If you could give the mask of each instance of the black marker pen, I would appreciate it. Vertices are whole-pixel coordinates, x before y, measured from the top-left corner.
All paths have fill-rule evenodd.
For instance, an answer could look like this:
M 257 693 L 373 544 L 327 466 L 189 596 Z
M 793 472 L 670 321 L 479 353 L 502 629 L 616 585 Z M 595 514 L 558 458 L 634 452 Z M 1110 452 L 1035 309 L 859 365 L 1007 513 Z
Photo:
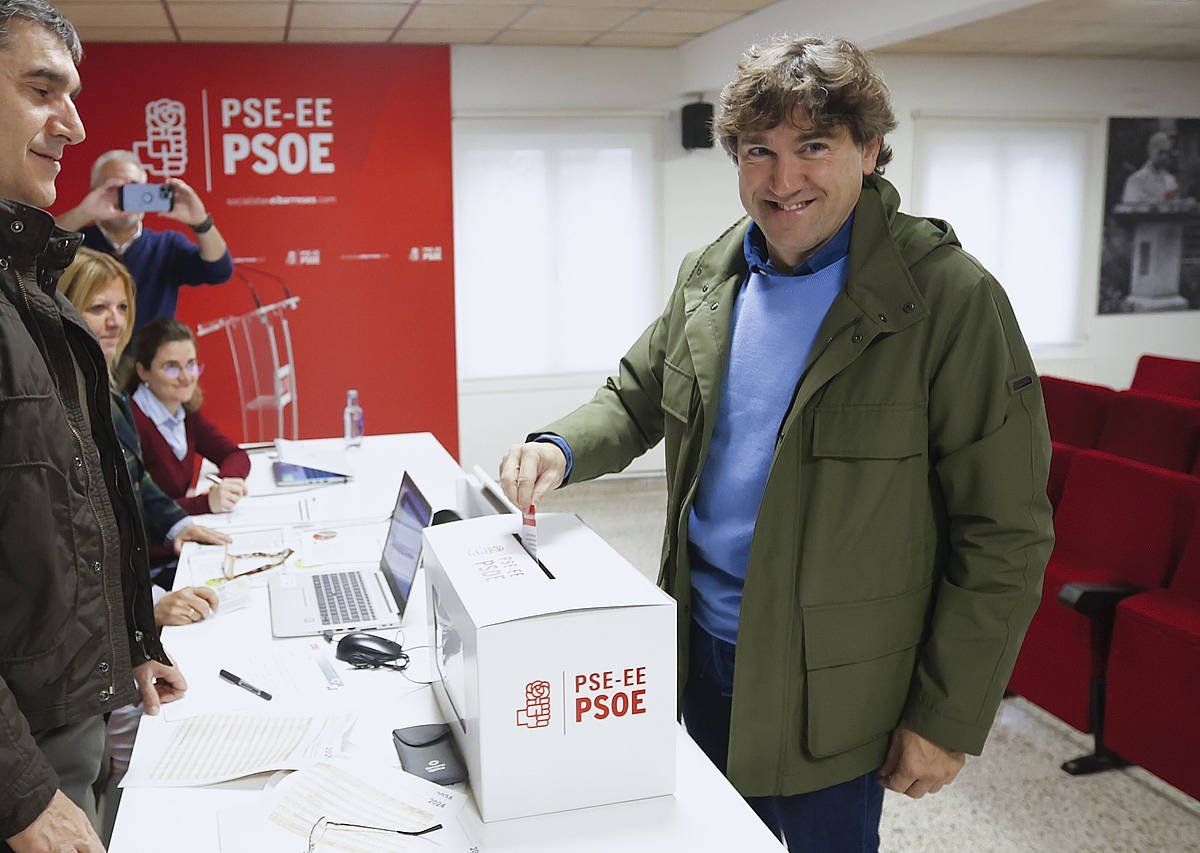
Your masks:
M 223 669 L 219 671 L 220 677 L 244 689 L 265 700 L 272 700 L 272 695 L 250 684 L 239 677 Z

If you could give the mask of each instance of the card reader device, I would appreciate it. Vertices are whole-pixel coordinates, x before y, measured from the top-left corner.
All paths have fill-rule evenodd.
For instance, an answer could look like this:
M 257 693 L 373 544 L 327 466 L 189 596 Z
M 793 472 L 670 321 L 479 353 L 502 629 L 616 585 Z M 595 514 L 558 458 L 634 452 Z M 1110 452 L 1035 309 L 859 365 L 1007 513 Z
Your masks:
M 465 766 L 458 754 L 448 725 L 444 724 L 414 726 L 393 730 L 393 741 L 403 769 L 411 774 L 443 786 L 447 786 L 467 780 L 468 774 Z

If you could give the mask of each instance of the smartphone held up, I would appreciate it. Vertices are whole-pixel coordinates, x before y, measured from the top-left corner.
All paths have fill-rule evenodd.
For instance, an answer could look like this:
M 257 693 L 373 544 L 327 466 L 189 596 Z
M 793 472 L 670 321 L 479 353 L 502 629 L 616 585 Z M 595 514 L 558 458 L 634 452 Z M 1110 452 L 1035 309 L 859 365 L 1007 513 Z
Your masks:
M 118 197 L 120 210 L 131 212 L 167 212 L 173 210 L 174 196 L 174 187 L 166 184 L 130 183 L 120 187 Z

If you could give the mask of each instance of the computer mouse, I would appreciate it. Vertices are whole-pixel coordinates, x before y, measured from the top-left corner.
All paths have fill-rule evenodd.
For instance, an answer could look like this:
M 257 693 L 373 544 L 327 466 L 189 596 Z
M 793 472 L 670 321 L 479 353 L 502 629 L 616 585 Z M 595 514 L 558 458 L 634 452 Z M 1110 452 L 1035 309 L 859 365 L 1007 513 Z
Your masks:
M 355 666 L 376 666 L 389 663 L 406 657 L 400 644 L 379 636 L 363 632 L 356 632 L 345 635 L 337 644 L 336 657 Z

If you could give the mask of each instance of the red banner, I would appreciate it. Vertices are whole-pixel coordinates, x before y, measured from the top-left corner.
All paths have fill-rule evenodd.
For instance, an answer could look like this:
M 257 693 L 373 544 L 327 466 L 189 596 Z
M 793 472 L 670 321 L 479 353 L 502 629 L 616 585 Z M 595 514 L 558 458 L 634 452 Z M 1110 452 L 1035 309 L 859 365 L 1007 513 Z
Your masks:
M 358 388 L 369 433 L 431 431 L 452 454 L 457 454 L 457 400 L 454 332 L 449 48 L 443 47 L 376 45 L 234 45 L 94 44 L 86 47 L 79 104 L 88 140 L 66 152 L 56 211 L 67 210 L 86 194 L 91 163 L 105 149 L 131 148 L 150 169 L 153 183 L 174 175 L 189 183 L 202 196 L 235 257 L 235 278 L 219 287 L 186 287 L 180 291 L 179 318 L 192 326 L 255 309 L 251 287 L 265 305 L 284 298 L 280 278 L 301 303 L 288 315 L 294 344 L 295 390 L 301 437 L 339 436 L 347 388 Z M 199 340 L 206 413 L 234 438 L 242 437 L 242 412 L 226 335 L 214 333 Z M 145 226 L 162 230 L 177 224 L 147 213 Z

